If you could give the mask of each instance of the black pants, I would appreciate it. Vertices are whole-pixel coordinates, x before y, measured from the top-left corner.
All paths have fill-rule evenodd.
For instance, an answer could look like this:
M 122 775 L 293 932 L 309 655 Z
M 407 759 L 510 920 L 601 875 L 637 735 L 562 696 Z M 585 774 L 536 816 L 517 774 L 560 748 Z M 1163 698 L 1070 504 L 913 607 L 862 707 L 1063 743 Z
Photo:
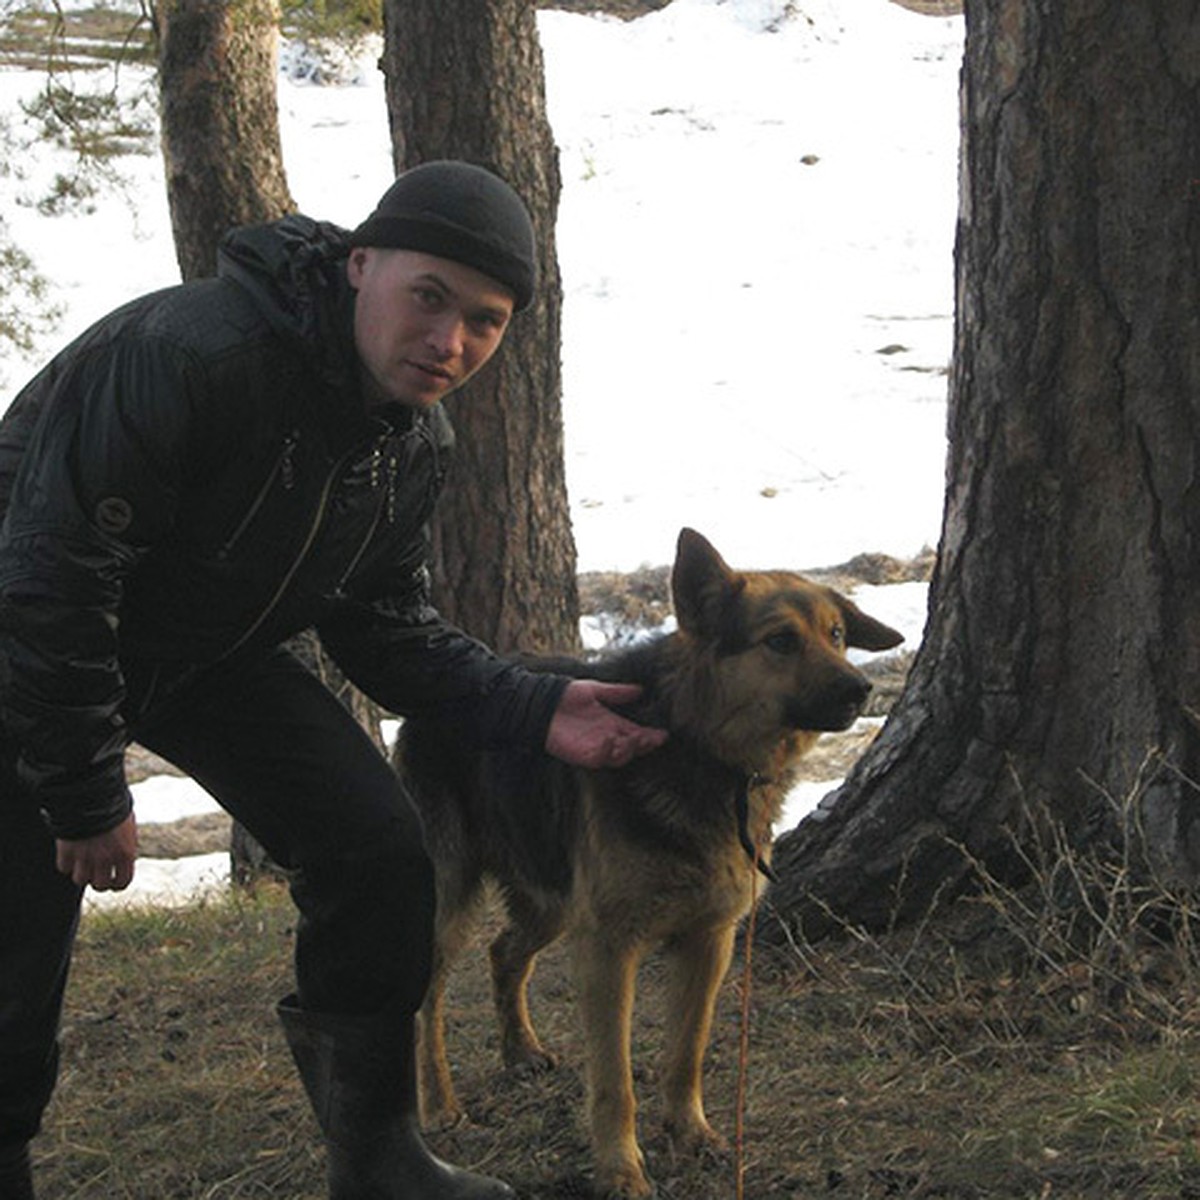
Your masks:
M 295 959 L 298 995 L 304 1009 L 329 1013 L 369 1014 L 387 1007 L 411 1013 L 419 1007 L 429 978 L 434 907 L 433 875 L 416 812 L 373 742 L 336 698 L 291 655 L 280 651 L 211 677 L 133 730 L 139 741 L 195 777 L 282 865 L 294 871 L 292 894 L 299 911 Z M 54 843 L 29 797 L 19 795 L 12 768 L 13 748 L 0 746 L 0 1146 L 30 1139 L 36 1132 L 55 1080 L 60 1012 L 79 911 L 80 891 L 54 868 Z

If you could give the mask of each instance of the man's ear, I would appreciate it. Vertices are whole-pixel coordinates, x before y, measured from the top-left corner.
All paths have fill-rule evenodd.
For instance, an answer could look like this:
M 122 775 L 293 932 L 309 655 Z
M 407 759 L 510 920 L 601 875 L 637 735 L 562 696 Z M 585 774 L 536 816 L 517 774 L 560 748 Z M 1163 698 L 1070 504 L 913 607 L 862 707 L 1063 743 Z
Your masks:
M 369 247 L 356 246 L 351 248 L 346 265 L 347 278 L 352 288 L 356 290 L 361 286 L 369 256 Z

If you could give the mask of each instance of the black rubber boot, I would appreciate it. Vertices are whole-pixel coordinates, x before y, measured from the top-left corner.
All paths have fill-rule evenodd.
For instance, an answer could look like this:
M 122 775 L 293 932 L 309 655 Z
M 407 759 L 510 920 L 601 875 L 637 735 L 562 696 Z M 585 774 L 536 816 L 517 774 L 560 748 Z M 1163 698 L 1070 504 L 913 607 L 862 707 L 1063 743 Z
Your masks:
M 21 1143 L 15 1146 L 0 1146 L 0 1200 L 34 1200 L 34 1196 L 28 1149 L 27 1144 Z
M 277 1010 L 293 1055 L 328 1147 L 330 1200 L 515 1200 L 515 1193 L 502 1182 L 450 1166 L 431 1154 L 421 1137 L 417 1109 L 414 1018 L 398 1015 L 359 1017 L 303 1012 L 294 996 L 281 1001 Z

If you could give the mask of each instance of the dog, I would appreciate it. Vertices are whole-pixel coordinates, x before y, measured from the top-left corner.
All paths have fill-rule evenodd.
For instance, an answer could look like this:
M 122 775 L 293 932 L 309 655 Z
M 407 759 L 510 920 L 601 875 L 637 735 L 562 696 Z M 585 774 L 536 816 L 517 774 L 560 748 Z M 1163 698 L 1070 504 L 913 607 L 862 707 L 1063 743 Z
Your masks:
M 452 1125 L 464 1117 L 449 1072 L 444 1035 L 443 993 L 447 970 L 467 940 L 486 880 L 498 883 L 508 921 L 489 949 L 504 1062 L 541 1069 L 554 1064 L 531 1025 L 526 992 L 538 952 L 564 933 L 570 938 L 585 1045 L 588 1117 L 597 1193 L 626 1199 L 654 1193 L 636 1137 L 630 1039 L 636 968 L 650 950 L 662 946 L 669 964 L 663 1094 L 667 1128 L 675 1149 L 691 1152 L 723 1144 L 704 1116 L 701 1071 L 719 988 L 732 957 L 737 923 L 750 909 L 758 869 L 769 874 L 770 840 L 800 759 L 823 731 L 843 730 L 857 717 L 870 690 L 869 681 L 845 659 L 848 646 L 880 651 L 901 643 L 903 635 L 863 613 L 844 596 L 787 571 L 733 571 L 703 536 L 686 528 L 679 536 L 671 583 L 677 629 L 647 642 L 593 661 L 534 659 L 534 669 L 641 684 L 641 698 L 624 712 L 633 719 L 669 730 L 664 746 L 622 768 L 592 771 L 569 766 L 544 754 L 472 750 L 455 730 L 427 719 L 407 720 L 396 745 L 394 764 L 420 810 L 436 871 L 437 925 L 432 984 L 419 1017 L 419 1074 L 422 1120 L 428 1127 Z

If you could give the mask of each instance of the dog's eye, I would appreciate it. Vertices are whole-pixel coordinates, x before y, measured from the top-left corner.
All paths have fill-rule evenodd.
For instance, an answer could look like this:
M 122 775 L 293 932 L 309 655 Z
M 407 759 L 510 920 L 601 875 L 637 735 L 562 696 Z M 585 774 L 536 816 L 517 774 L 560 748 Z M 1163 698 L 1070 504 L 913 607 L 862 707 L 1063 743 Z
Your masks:
M 840 624 L 834 624 L 830 631 L 830 639 L 835 647 L 842 647 L 845 643 L 845 630 Z
M 763 639 L 763 644 L 771 650 L 782 655 L 794 654 L 800 647 L 800 639 L 794 630 L 783 630 L 769 635 Z

